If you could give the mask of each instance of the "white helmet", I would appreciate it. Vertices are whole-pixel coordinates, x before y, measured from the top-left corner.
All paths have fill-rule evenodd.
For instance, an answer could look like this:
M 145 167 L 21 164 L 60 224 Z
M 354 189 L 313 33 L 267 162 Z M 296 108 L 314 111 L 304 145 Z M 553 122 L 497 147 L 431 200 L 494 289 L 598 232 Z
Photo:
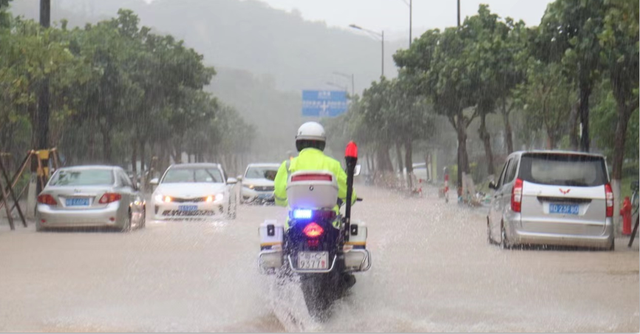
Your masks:
M 324 150 L 326 140 L 326 136 L 325 131 L 322 125 L 316 122 L 306 122 L 299 127 L 296 137 L 296 144 L 298 151 L 308 147 L 314 147 L 321 150 Z M 304 145 L 308 143 L 312 143 L 312 145 Z

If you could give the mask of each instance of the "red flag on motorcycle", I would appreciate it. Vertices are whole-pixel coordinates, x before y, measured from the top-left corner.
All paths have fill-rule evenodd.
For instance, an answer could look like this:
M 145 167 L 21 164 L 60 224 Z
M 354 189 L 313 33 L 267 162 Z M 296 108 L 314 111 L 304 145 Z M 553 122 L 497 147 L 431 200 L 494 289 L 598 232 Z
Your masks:
M 353 141 L 351 141 L 347 144 L 345 152 L 345 157 L 350 158 L 356 158 L 358 157 L 357 146 Z

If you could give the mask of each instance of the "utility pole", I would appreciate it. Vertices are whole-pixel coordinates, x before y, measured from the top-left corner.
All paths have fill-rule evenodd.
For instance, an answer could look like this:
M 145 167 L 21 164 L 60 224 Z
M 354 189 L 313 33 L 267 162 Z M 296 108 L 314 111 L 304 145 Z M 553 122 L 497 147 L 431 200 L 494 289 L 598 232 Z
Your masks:
M 49 79 L 47 76 L 41 81 L 38 99 L 38 105 L 36 117 L 35 116 L 36 122 L 33 127 L 36 132 L 37 143 L 36 144 L 38 150 L 48 150 L 49 146 L 48 139 L 50 110 L 49 109 L 50 96 Z M 40 0 L 40 23 L 43 28 L 47 28 L 50 27 L 51 14 L 51 0 Z M 43 173 L 48 169 L 48 158 L 42 160 L 42 170 L 37 171 Z M 38 184 L 38 194 L 42 189 L 42 185 Z M 46 177 L 48 175 L 42 174 Z
M 412 39 L 412 0 L 410 0 L 409 3 L 410 22 L 409 37 L 409 47 L 411 47 Z
M 460 0 L 457 0 L 457 24 L 458 28 L 459 28 L 461 24 L 460 15 Z
M 384 31 L 383 29 L 381 33 L 382 51 L 382 56 L 381 54 L 382 62 L 382 73 L 381 78 L 384 77 Z

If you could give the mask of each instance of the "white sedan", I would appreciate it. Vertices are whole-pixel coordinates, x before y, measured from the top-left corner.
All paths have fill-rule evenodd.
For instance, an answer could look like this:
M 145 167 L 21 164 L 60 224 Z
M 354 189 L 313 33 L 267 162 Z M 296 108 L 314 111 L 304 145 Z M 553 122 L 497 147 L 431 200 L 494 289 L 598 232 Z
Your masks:
M 192 218 L 210 218 L 223 217 L 232 219 L 236 217 L 237 196 L 235 187 L 237 180 L 233 178 L 226 179 L 224 170 L 219 164 L 205 163 L 171 165 L 160 179 L 151 180 L 151 184 L 157 186 L 152 196 L 154 219 L 161 220 Z
M 268 203 L 274 203 L 274 179 L 281 164 L 269 163 L 257 163 L 255 164 L 249 164 L 242 179 L 241 198 L 242 203 L 259 203 L 263 204 Z

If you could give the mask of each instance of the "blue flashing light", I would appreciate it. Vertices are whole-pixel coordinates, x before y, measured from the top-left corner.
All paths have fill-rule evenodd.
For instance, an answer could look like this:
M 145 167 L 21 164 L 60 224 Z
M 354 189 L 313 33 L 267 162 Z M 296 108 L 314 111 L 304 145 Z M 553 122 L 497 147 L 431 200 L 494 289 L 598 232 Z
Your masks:
M 294 210 L 293 213 L 293 218 L 296 219 L 310 219 L 312 216 L 313 211 L 311 210 L 304 210 L 300 209 L 298 210 Z

